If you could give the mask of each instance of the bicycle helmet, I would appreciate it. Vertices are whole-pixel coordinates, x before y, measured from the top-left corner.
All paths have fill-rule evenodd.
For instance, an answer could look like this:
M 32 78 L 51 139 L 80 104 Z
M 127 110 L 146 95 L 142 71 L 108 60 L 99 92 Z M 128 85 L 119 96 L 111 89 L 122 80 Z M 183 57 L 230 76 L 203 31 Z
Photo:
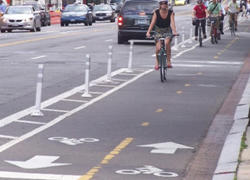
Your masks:
M 197 0 L 197 3 L 203 3 L 203 0 Z
M 159 3 L 164 2 L 168 3 L 168 0 L 158 0 Z

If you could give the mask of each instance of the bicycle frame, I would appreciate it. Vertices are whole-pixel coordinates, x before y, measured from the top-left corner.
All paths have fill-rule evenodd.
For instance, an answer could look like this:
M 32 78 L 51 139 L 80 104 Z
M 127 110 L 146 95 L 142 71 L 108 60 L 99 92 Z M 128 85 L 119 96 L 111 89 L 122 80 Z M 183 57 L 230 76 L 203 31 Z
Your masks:
M 211 41 L 213 45 L 215 41 L 216 45 L 218 42 L 218 38 L 217 27 L 216 29 L 215 25 L 217 21 L 217 17 L 213 17 L 212 19 L 211 17 Z
M 202 34 L 202 28 L 201 21 L 205 19 L 206 18 L 203 18 L 199 19 L 195 19 L 199 21 L 198 32 L 199 40 L 200 48 L 202 45 L 202 37 L 201 32 Z
M 235 19 L 235 13 L 231 13 L 229 14 L 231 17 L 230 25 L 231 31 L 231 35 L 235 35 L 235 22 L 234 17 Z

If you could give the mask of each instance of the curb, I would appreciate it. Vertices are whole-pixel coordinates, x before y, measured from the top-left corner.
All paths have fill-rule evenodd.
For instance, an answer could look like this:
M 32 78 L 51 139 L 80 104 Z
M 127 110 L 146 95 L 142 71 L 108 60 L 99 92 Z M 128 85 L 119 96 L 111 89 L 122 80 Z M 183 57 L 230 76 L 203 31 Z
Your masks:
M 250 93 L 250 77 L 243 93 L 240 101 L 236 109 L 234 116 L 234 122 L 232 127 L 227 137 L 222 150 L 214 175 L 212 180 L 234 180 L 237 170 L 239 163 L 239 158 L 242 139 L 243 136 L 246 131 L 250 121 L 249 120 Z

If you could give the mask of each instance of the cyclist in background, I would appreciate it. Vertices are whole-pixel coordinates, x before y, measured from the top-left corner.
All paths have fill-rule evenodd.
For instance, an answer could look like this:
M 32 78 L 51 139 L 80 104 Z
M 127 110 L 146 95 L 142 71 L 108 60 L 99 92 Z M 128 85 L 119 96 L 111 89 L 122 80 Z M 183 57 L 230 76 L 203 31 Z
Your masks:
M 203 37 L 204 39 L 207 38 L 205 26 L 206 22 L 207 14 L 208 14 L 205 5 L 204 5 L 202 0 L 198 0 L 197 3 L 199 4 L 195 6 L 192 12 L 193 19 L 194 18 L 196 18 L 195 35 L 195 40 L 197 40 L 198 32 L 199 23 L 199 19 L 202 19 L 201 21 L 201 24 L 203 33 Z M 201 18 L 205 18 L 203 19 Z
M 6 7 L 4 3 L 3 4 L 3 0 L 0 0 L 0 17 L 5 13 Z
M 155 10 L 152 18 L 151 23 L 146 34 L 147 37 L 150 37 L 150 33 L 154 26 L 155 26 L 155 32 L 154 37 L 156 44 L 156 58 L 155 69 L 158 70 L 159 68 L 159 60 L 157 55 L 160 49 L 161 45 L 159 39 L 160 38 L 166 38 L 165 43 L 167 44 L 165 44 L 167 55 L 167 66 L 168 68 L 172 68 L 170 57 L 171 57 L 171 47 L 170 43 L 172 39 L 173 34 L 176 35 L 178 35 L 176 31 L 175 21 L 174 19 L 174 15 L 173 11 L 168 9 L 168 0 L 158 0 L 159 4 L 159 9 Z
M 210 3 L 207 10 L 209 14 L 210 17 L 215 17 L 216 19 L 215 28 L 219 29 L 220 24 L 220 20 L 219 17 L 221 17 L 221 4 L 216 2 L 216 0 L 213 0 L 212 3 Z M 211 34 L 210 35 L 211 37 Z
M 246 16 L 248 19 L 247 13 L 249 13 L 250 15 L 250 0 L 248 0 L 246 6 Z
M 230 14 L 229 19 L 229 28 L 230 26 L 230 21 L 232 20 L 232 16 L 234 16 L 235 27 L 235 31 L 237 31 L 237 27 L 238 23 L 237 24 L 238 13 L 240 9 L 240 5 L 235 1 L 237 0 L 233 0 L 230 2 L 229 3 L 226 9 Z
M 221 0 L 217 0 L 217 2 L 221 4 L 221 13 L 220 24 L 220 28 L 219 29 L 221 34 L 224 35 L 223 29 L 224 25 L 224 17 L 226 14 L 226 12 L 224 7 L 221 3 Z

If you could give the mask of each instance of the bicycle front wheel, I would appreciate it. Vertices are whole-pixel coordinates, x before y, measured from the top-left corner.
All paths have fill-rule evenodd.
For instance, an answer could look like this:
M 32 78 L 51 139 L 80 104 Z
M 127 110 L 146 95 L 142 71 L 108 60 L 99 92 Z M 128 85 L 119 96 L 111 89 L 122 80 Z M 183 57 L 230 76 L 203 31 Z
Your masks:
M 164 52 L 162 51 L 161 50 L 159 58 L 160 70 L 160 76 L 161 82 L 164 82 L 165 74 L 165 61 Z
M 202 39 L 201 32 L 201 28 L 199 28 L 199 42 L 200 48 L 202 45 Z

